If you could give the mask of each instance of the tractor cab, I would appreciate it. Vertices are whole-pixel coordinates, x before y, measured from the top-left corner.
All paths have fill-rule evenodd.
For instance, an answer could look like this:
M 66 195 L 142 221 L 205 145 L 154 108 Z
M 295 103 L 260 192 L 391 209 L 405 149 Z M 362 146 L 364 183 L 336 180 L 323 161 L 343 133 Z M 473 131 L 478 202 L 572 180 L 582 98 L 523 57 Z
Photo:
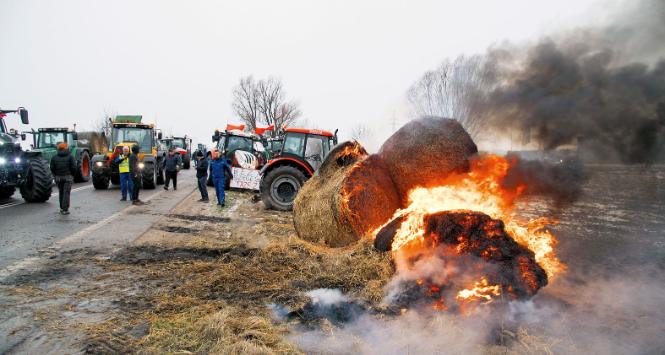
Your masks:
M 330 151 L 337 143 L 336 133 L 320 130 L 293 128 L 285 128 L 280 150 L 275 151 L 275 156 L 261 169 L 261 181 L 260 186 L 261 196 L 266 207 L 284 211 L 291 210 L 297 193 L 302 186 L 319 168 Z
M 257 169 L 264 165 L 268 159 L 268 155 L 264 145 L 258 135 L 245 132 L 240 129 L 228 129 L 229 127 L 238 127 L 229 125 L 225 131 L 221 132 L 217 129 L 212 137 L 212 141 L 216 143 L 216 148 L 221 152 L 226 152 L 226 159 L 229 160 L 232 166 L 248 169 Z M 244 125 L 241 125 L 242 129 L 244 129 Z
M 67 128 L 40 128 L 36 131 L 28 132 L 33 134 L 33 149 L 40 150 L 45 159 L 50 161 L 50 160 L 56 153 L 56 147 L 58 143 L 63 142 L 71 146 L 75 145 L 77 138 L 76 132 L 71 131 Z

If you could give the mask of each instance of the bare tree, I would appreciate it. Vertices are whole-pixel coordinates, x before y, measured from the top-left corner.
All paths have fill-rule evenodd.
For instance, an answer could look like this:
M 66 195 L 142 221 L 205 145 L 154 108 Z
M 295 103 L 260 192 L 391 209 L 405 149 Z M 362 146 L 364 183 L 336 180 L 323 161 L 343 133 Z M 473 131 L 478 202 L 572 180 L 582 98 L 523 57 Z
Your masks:
M 258 83 L 254 81 L 253 76 L 247 76 L 240 79 L 240 83 L 233 89 L 233 99 L 232 106 L 234 111 L 240 118 L 240 120 L 246 124 L 250 130 L 254 130 L 256 128 L 259 115 L 259 102 Z
M 273 136 L 278 135 L 284 127 L 290 125 L 302 114 L 298 107 L 297 103 L 287 101 L 282 81 L 271 77 L 267 79 L 259 81 L 257 86 L 259 98 L 259 106 L 260 116 L 259 121 L 267 125 L 274 125 Z
M 457 119 L 472 136 L 477 136 L 481 128 L 482 120 L 478 107 L 482 99 L 489 88 L 486 61 L 480 56 L 469 57 L 461 56 L 454 61 L 445 60 L 436 70 L 426 72 L 421 79 L 412 85 L 408 92 L 407 96 L 412 109 L 418 116 L 429 115 L 447 117 Z
M 234 110 L 240 117 L 241 121 L 245 123 L 251 131 L 257 127 L 257 124 L 274 125 L 275 129 L 271 132 L 274 137 L 279 134 L 285 125 L 289 125 L 296 121 L 300 116 L 301 112 L 296 102 L 286 100 L 286 94 L 281 80 L 273 78 L 263 79 L 255 81 L 252 76 L 242 77 L 237 87 L 233 90 L 233 101 L 232 105 Z
M 115 118 L 115 113 L 110 113 L 105 110 L 103 114 L 97 121 L 93 122 L 93 126 L 92 128 L 95 132 L 99 132 L 103 133 L 107 136 L 110 136 L 110 131 L 111 127 L 110 125 L 110 121 L 114 116 Z
M 367 126 L 361 123 L 352 128 L 351 134 L 351 138 L 354 140 L 359 141 L 365 141 L 371 137 L 371 132 Z

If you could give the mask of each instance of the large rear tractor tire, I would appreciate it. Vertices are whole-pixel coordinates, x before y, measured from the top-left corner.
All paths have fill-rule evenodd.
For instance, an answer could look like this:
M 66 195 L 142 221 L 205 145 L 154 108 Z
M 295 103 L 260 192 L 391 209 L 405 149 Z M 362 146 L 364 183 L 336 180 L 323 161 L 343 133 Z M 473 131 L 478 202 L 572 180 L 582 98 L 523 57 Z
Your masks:
M 260 186 L 261 198 L 266 208 L 284 211 L 291 211 L 293 208 L 293 203 L 298 192 L 307 179 L 304 173 L 300 170 L 291 166 L 281 166 L 270 171 L 262 178 Z
M 77 163 L 77 172 L 74 181 L 77 182 L 89 182 L 91 175 L 91 170 L 90 157 L 88 153 L 84 151 L 81 155 Z
M 15 187 L 13 186 L 9 186 L 5 187 L 0 187 L 0 199 L 6 199 L 11 197 L 15 192 Z
M 189 155 L 187 154 L 185 154 L 182 158 L 183 168 L 188 170 L 189 168 L 190 170 L 191 163 L 191 159 Z
M 142 175 L 142 184 L 144 189 L 155 189 L 157 180 L 157 173 L 154 164 L 150 163 L 146 163 L 143 170 Z
M 92 179 L 93 187 L 98 190 L 104 190 L 108 189 L 109 185 L 109 180 L 110 180 L 109 176 L 102 174 L 95 174 L 93 171 L 92 175 Z
M 28 159 L 28 168 L 24 182 L 20 189 L 21 194 L 26 202 L 44 202 L 48 200 L 52 194 L 53 178 L 47 161 L 40 157 L 36 157 Z

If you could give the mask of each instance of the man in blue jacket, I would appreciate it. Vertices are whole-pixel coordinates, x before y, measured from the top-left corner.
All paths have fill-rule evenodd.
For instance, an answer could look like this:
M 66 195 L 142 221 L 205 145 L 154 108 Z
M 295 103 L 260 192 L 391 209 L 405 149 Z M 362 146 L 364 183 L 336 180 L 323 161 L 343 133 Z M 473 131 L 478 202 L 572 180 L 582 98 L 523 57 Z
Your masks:
M 233 178 L 232 172 L 227 162 L 225 157 L 225 153 L 220 153 L 218 150 L 213 153 L 213 159 L 210 163 L 210 169 L 211 175 L 216 192 L 218 203 L 218 205 L 225 207 L 225 194 L 224 190 L 225 186 L 225 173 L 229 173 L 229 178 Z

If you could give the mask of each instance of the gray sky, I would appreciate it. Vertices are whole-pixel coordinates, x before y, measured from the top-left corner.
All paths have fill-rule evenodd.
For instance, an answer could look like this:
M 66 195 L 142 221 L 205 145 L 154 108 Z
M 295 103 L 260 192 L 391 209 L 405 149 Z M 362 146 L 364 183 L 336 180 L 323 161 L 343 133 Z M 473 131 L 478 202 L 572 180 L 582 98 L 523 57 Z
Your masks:
M 424 71 L 434 67 L 445 58 L 465 53 L 482 52 L 488 45 L 505 40 L 520 41 L 534 39 L 555 30 L 597 19 L 599 0 L 551 1 L 395 1 L 391 0 L 363 1 L 193 1 L 0 0 L 0 106 L 6 109 L 22 105 L 30 110 L 32 128 L 78 124 L 80 128 L 88 128 L 105 113 L 141 114 L 168 132 L 187 134 L 208 144 L 213 129 L 237 121 L 231 109 L 231 90 L 241 76 L 251 74 L 260 77 L 271 75 L 283 79 L 288 96 L 300 102 L 304 116 L 311 125 L 324 129 L 339 129 L 343 138 L 361 121 L 374 130 L 377 139 L 386 137 L 392 118 L 404 123 L 403 94 Z

